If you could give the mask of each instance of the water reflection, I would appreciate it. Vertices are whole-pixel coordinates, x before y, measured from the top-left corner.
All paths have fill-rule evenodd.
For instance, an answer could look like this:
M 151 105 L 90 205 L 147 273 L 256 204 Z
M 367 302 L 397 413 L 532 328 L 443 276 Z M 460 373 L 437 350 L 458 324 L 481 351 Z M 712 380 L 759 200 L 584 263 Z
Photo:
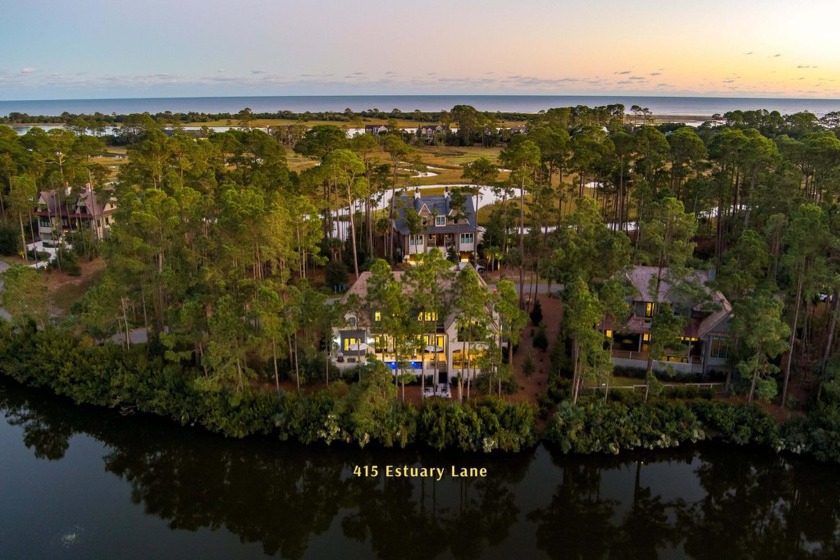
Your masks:
M 667 452 L 609 457 L 571 458 L 545 448 L 511 457 L 481 457 L 410 452 L 307 448 L 267 441 L 230 441 L 149 418 L 124 418 L 109 412 L 79 407 L 0 381 L 0 405 L 10 425 L 21 428 L 23 442 L 38 459 L 60 460 L 82 434 L 105 444 L 104 477 L 117 477 L 129 485 L 131 500 L 148 514 L 166 521 L 169 531 L 227 530 L 244 543 L 258 543 L 266 555 L 297 559 L 332 552 L 352 557 L 415 558 L 451 557 L 460 559 L 493 557 L 552 558 L 840 558 L 840 480 L 837 468 L 756 451 L 708 446 Z M 433 480 L 353 476 L 354 465 L 422 465 L 427 467 L 488 466 L 488 478 Z

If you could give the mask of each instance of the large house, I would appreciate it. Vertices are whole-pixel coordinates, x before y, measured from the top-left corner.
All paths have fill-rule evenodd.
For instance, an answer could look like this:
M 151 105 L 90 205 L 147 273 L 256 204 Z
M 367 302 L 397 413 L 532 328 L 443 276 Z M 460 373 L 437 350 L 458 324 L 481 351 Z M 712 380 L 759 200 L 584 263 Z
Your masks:
M 651 349 L 650 325 L 657 303 L 667 302 L 671 304 L 675 312 L 684 316 L 686 323 L 682 338 L 683 346 L 681 352 L 671 352 L 665 356 L 655 357 L 654 369 L 663 369 L 669 365 L 678 372 L 707 374 L 712 371 L 726 370 L 729 347 L 729 320 L 732 314 L 731 304 L 721 292 L 708 288 L 709 274 L 703 271 L 694 271 L 687 280 L 696 289 L 683 289 L 689 286 L 671 286 L 667 269 L 663 270 L 658 297 L 653 297 L 657 267 L 637 266 L 626 273 L 626 279 L 636 293 L 630 300 L 632 315 L 626 323 L 613 325 L 604 322 L 601 326 L 608 338 L 612 338 L 612 361 L 616 366 L 646 368 Z
M 462 203 L 458 205 L 454 204 L 452 195 L 447 187 L 442 195 L 421 195 L 419 190 L 415 190 L 414 195 L 400 195 L 395 202 L 397 215 L 394 221 L 395 240 L 403 258 L 411 262 L 413 255 L 433 250 L 439 250 L 446 254 L 451 250 L 456 253 L 461 261 L 467 261 L 476 250 L 480 237 L 481 230 L 476 228 L 476 216 L 472 197 L 468 196 L 462 197 Z
M 44 191 L 40 193 L 35 213 L 38 217 L 39 225 L 39 236 L 42 241 L 48 241 L 57 239 L 67 232 L 76 230 L 87 229 L 91 231 L 95 239 L 104 239 L 108 237 L 113 219 L 113 214 L 116 208 L 114 198 L 110 193 L 97 194 L 88 184 L 79 192 L 75 192 L 68 188 L 62 191 L 56 190 Z
M 448 383 L 461 373 L 463 379 L 478 374 L 476 359 L 488 348 L 486 342 L 471 340 L 469 327 L 459 323 L 459 311 L 453 308 L 446 317 L 437 317 L 434 313 L 418 314 L 417 320 L 427 328 L 418 341 L 418 352 L 402 359 L 407 362 L 406 373 L 431 375 L 437 370 L 439 383 Z M 368 301 L 368 288 L 371 272 L 363 272 L 343 297 L 342 302 L 357 301 L 359 305 L 345 313 L 343 326 L 334 328 L 331 355 L 333 362 L 340 368 L 353 367 L 376 358 L 395 370 L 396 364 L 392 339 L 381 326 L 381 314 Z M 488 308 L 492 318 L 488 331 L 498 335 L 500 328 L 498 315 Z M 402 281 L 403 271 L 392 271 L 393 276 L 396 281 Z M 459 270 L 472 265 L 467 263 L 460 263 L 454 269 Z M 487 290 L 487 284 L 479 277 L 480 284 Z M 443 282 L 445 287 L 451 287 L 452 280 Z M 490 293 L 488 288 L 488 303 Z

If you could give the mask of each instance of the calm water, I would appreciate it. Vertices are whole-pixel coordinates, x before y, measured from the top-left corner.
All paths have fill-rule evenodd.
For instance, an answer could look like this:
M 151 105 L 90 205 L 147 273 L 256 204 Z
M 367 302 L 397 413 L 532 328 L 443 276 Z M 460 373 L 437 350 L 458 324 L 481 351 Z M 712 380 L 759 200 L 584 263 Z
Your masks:
M 458 104 L 469 104 L 482 111 L 501 111 L 534 113 L 551 108 L 582 105 L 597 106 L 619 103 L 624 104 L 627 113 L 633 105 L 649 108 L 654 115 L 708 116 L 733 110 L 753 110 L 758 109 L 777 110 L 784 115 L 808 110 L 818 116 L 834 111 L 840 111 L 840 100 L 812 99 L 686 97 L 580 96 L 476 95 L 384 95 L 380 96 L 273 96 L 115 99 L 39 100 L 0 101 L 0 115 L 18 112 L 33 115 L 59 115 L 66 111 L 72 114 L 114 113 L 118 114 L 172 112 L 235 113 L 248 106 L 255 112 L 274 112 L 286 110 L 295 112 L 344 111 L 347 107 L 356 112 L 376 108 L 385 111 L 398 109 L 404 112 L 448 110 Z
M 707 559 L 840 557 L 840 468 L 740 449 L 706 446 L 669 452 L 593 458 L 567 458 L 544 448 L 512 457 L 479 457 L 418 452 L 363 451 L 343 448 L 303 448 L 271 441 L 230 441 L 161 421 L 82 408 L 0 379 L 0 450 L 0 558 L 259 558 L 267 555 L 286 558 L 633 558 L 700 558 Z M 429 481 L 354 477 L 351 469 L 356 465 L 485 466 L 490 473 L 486 479 Z

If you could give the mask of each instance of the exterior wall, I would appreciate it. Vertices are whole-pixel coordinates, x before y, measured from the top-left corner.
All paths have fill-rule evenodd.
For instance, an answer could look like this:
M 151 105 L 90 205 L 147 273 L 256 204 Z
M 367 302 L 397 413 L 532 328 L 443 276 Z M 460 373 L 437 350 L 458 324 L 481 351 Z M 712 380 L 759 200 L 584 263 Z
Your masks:
M 404 249 L 406 255 L 417 254 L 425 252 L 428 245 L 426 241 L 426 235 L 413 236 L 417 239 L 422 240 L 422 244 L 417 244 L 413 245 L 410 243 L 412 236 L 408 235 L 410 236 L 406 236 L 405 241 Z
M 377 334 L 369 329 L 349 328 L 333 329 L 333 343 L 338 343 L 338 348 L 331 356 L 334 365 L 341 369 L 349 369 L 374 358 L 382 359 L 374 353 L 372 345 L 366 353 L 344 350 L 344 340 L 350 338 L 356 338 L 366 342 Z M 459 373 L 465 378 L 480 374 L 479 369 L 455 367 L 453 355 L 458 351 L 466 352 L 468 342 L 457 340 L 457 323 L 453 322 L 445 332 L 428 333 L 424 336 L 443 336 L 443 351 L 437 354 L 439 365 L 438 370 L 447 372 L 448 380 L 456 379 Z M 424 353 L 419 360 L 409 360 L 414 363 L 402 371 L 406 373 L 433 375 L 435 370 L 435 353 Z M 487 346 L 473 342 L 469 344 L 471 352 L 484 350 Z M 339 352 L 342 356 L 343 362 L 336 361 Z

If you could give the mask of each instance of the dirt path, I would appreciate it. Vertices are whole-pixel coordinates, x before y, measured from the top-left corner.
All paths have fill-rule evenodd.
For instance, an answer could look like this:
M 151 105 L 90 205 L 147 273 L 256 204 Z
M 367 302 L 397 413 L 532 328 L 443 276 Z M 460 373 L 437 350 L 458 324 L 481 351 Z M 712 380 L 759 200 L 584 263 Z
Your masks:
M 514 355 L 513 364 L 514 374 L 519 391 L 509 397 L 512 402 L 525 402 L 536 403 L 540 393 L 545 390 L 551 366 L 550 356 L 558 338 L 562 317 L 562 300 L 546 295 L 539 295 L 543 316 L 543 323 L 546 328 L 546 335 L 549 345 L 545 352 L 533 346 L 533 338 L 537 331 L 537 327 L 533 327 L 530 321 L 524 330 L 518 352 Z M 523 370 L 523 365 L 530 354 L 534 367 L 534 373 L 527 377 Z

